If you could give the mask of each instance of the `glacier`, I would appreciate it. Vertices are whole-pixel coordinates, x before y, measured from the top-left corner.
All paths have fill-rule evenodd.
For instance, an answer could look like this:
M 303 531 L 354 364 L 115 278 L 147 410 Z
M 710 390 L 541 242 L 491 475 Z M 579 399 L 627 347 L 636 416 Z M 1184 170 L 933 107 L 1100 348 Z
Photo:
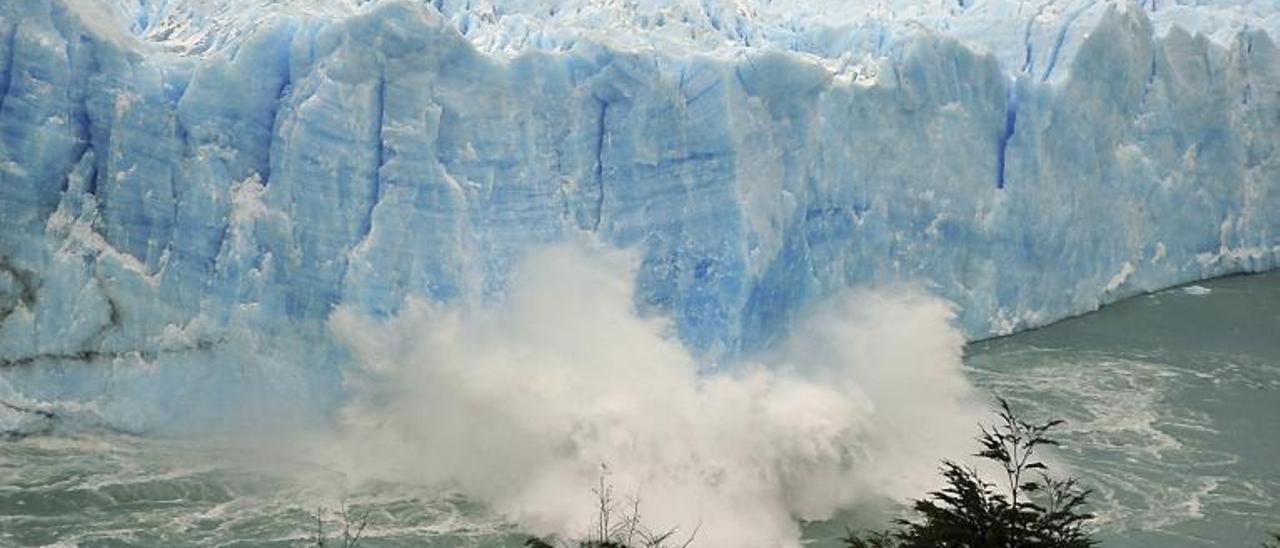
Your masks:
M 584 238 L 638 251 L 636 309 L 672 318 L 675 333 L 709 367 L 728 365 L 780 341 L 797 312 L 845 287 L 908 282 L 956 303 L 958 323 L 970 340 L 1003 335 L 1085 312 L 1126 296 L 1217 276 L 1275 268 L 1280 260 L 1280 56 L 1280 6 L 1271 1 L 958 0 L 954 2 L 705 0 L 513 1 L 450 0 L 33 0 L 0 3 L 0 403 L 0 429 L 35 428 L 62 415 L 136 432 L 235 423 L 237 414 L 332 404 L 346 353 L 324 326 L 337 307 L 390 318 L 412 297 L 439 302 L 496 302 L 504 297 L 513 263 L 537 246 Z

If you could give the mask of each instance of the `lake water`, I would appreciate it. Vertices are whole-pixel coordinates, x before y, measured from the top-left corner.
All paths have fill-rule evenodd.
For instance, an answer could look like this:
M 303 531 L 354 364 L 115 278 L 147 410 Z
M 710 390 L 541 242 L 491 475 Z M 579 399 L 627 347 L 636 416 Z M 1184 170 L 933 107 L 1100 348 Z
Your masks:
M 1267 529 L 1280 529 L 1280 274 L 1228 278 L 1127 300 L 1095 313 L 1022 334 L 972 345 L 968 361 L 977 384 L 1043 416 L 1067 419 L 1062 438 L 1068 444 L 1061 454 L 1083 481 L 1098 492 L 1096 500 L 1106 546 L 1137 547 L 1257 546 Z
M 1064 418 L 1058 462 L 1096 491 L 1092 510 L 1098 513 L 1099 536 L 1108 547 L 1257 546 L 1268 530 L 1280 530 L 1280 273 L 1223 279 L 1135 298 L 1043 329 L 970 345 L 967 360 L 970 376 L 982 389 L 1004 396 L 1029 419 Z M 347 490 L 342 476 L 300 455 L 273 455 L 267 458 L 213 442 L 161 441 L 93 431 L 0 441 L 0 545 L 160 546 L 181 545 L 297 546 L 315 533 L 314 505 L 327 505 L 326 533 L 333 533 L 342 523 L 333 511 L 341 499 L 371 523 L 365 546 L 519 546 L 521 536 L 483 508 L 432 489 L 393 485 L 367 485 Z M 828 547 L 847 521 L 843 519 L 805 526 L 812 545 Z

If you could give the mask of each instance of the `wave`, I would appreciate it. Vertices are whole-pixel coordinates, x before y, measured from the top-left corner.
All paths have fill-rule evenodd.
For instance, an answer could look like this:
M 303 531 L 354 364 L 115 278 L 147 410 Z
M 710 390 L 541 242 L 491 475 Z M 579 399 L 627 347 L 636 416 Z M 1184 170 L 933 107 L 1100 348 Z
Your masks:
M 669 320 L 635 312 L 635 254 L 580 244 L 564 244 L 529 252 L 519 267 L 505 299 L 492 305 L 445 306 L 414 299 L 394 319 L 378 320 L 339 308 L 330 319 L 331 332 L 351 349 L 358 365 L 343 379 L 352 399 L 342 410 L 335 454 L 351 478 L 443 484 L 486 504 L 535 533 L 571 536 L 588 530 L 595 487 L 604 473 L 620 495 L 634 495 L 647 522 L 658 527 L 698 528 L 698 543 L 711 546 L 775 547 L 799 545 L 798 519 L 819 519 L 861 499 L 914 495 L 934 485 L 936 459 L 965 453 L 983 407 L 961 371 L 963 336 L 952 324 L 953 306 L 910 286 L 848 291 L 809 310 L 779 345 L 730 368 L 703 365 L 678 339 Z

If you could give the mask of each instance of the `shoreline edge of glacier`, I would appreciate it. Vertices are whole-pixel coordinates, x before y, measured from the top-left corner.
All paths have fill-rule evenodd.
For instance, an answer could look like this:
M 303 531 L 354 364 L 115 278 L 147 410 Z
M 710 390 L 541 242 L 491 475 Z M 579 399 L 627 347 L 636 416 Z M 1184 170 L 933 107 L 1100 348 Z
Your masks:
M 1075 35 L 1069 58 L 1052 57 L 1061 68 L 1016 69 L 945 34 L 923 31 L 899 42 L 882 57 L 845 71 L 804 54 L 763 47 L 715 52 L 623 49 L 585 39 L 504 57 L 480 50 L 432 5 L 401 0 L 372 3 L 341 17 L 280 14 L 235 31 L 235 39 L 201 55 L 174 54 L 145 44 L 100 4 L 52 0 L 0 6 L 0 400 L 78 402 L 113 425 L 142 430 L 196 416 L 256 380 L 216 365 L 225 360 L 327 364 L 305 382 L 332 389 L 345 353 L 327 340 L 323 322 L 339 304 L 379 318 L 394 315 L 409 295 L 447 303 L 501 300 L 511 267 L 527 249 L 590 234 L 604 244 L 638 250 L 637 308 L 671 317 L 679 339 L 711 363 L 726 363 L 768 347 L 806 305 L 848 286 L 912 282 L 956 303 L 959 325 L 970 339 L 1006 334 L 1076 315 L 1128 296 L 1216 276 L 1273 269 L 1280 260 L 1280 53 L 1265 29 L 1241 29 L 1223 43 L 1173 27 L 1159 35 L 1144 6 L 1111 3 Z M 126 406 L 102 402 L 119 382 L 156 392 Z M 285 372 L 268 384 L 291 383 Z

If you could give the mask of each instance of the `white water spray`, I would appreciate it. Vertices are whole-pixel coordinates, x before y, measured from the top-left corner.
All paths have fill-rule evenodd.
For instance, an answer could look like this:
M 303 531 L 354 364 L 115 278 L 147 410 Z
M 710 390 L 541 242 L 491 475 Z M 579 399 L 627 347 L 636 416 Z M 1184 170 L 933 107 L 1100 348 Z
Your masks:
M 949 324 L 954 312 L 948 304 L 911 289 L 853 292 L 833 298 L 796 323 L 789 339 L 768 354 L 725 372 L 700 374 L 694 357 L 678 342 L 666 320 L 637 316 L 633 306 L 633 261 L 627 253 L 560 246 L 532 252 L 518 269 L 507 300 L 497 307 L 462 310 L 412 300 L 397 318 L 380 323 L 341 309 L 331 319 L 331 328 L 352 350 L 361 368 L 347 378 L 354 396 L 343 412 L 344 447 L 353 477 L 446 484 L 489 505 L 533 532 L 574 536 L 586 531 L 602 464 L 619 494 L 638 494 L 645 521 L 656 528 L 700 526 L 696 545 L 771 548 L 799 545 L 797 518 L 820 519 L 864 497 L 917 495 L 934 484 L 937 459 L 967 452 L 973 426 L 982 412 L 960 371 L 963 336 Z

